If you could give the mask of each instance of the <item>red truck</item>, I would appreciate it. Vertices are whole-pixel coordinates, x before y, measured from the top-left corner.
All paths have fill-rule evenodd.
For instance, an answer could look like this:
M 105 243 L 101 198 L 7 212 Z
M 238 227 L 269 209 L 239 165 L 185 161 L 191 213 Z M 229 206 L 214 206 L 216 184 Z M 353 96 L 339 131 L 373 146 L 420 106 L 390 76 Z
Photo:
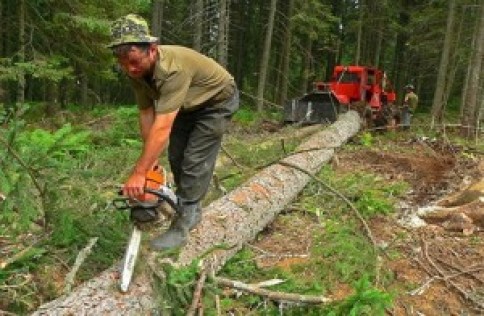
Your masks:
M 285 122 L 309 124 L 332 122 L 337 119 L 337 114 L 352 109 L 356 109 L 366 121 L 367 125 L 386 125 L 392 116 L 392 111 L 396 98 L 394 90 L 383 71 L 376 68 L 363 66 L 340 66 L 335 66 L 331 79 L 328 83 L 320 82 L 315 82 L 313 91 L 299 98 L 294 99 L 287 102 L 284 108 L 284 118 Z

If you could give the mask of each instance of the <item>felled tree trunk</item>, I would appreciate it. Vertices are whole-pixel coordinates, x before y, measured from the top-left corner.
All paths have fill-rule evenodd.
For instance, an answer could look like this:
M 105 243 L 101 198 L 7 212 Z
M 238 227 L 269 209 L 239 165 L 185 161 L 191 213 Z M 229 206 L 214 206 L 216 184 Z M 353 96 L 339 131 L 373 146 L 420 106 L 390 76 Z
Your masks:
M 220 199 L 207 206 L 202 221 L 195 230 L 191 232 L 188 243 L 181 251 L 175 264 L 179 267 L 186 266 L 203 254 L 205 267 L 217 272 L 229 258 L 239 251 L 244 244 L 254 239 L 258 233 L 266 227 L 285 206 L 291 202 L 310 180 L 308 175 L 296 169 L 278 164 L 274 164 L 266 168 L 239 187 Z M 153 299 L 154 294 L 151 286 L 152 278 L 149 271 L 136 271 L 129 293 L 121 294 L 118 290 L 117 267 L 112 267 L 96 278 L 79 287 L 69 295 L 61 297 L 40 307 L 34 315 L 146 315 L 157 307 Z M 359 131 L 360 119 L 356 112 L 351 111 L 340 116 L 339 120 L 326 129 L 313 135 L 297 149 L 297 153 L 284 159 L 287 163 L 296 165 L 314 174 L 333 156 L 334 150 Z M 144 258 L 150 262 L 157 262 L 156 253 L 149 253 Z M 143 255 L 139 260 L 143 260 Z

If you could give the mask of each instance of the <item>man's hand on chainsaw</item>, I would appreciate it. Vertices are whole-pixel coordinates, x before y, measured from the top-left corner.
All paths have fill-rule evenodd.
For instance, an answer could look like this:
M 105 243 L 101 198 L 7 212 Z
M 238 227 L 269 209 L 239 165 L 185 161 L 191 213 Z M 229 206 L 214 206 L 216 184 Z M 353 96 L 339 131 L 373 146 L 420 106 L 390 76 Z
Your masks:
M 146 182 L 146 173 L 140 173 L 135 170 L 133 172 L 125 183 L 122 189 L 124 197 L 125 196 L 127 196 L 133 198 L 137 198 L 143 195 Z
M 177 211 L 178 199 L 176 195 L 166 183 L 165 170 L 156 164 L 152 169 L 145 173 L 139 173 L 135 169 L 118 193 L 124 196 L 113 199 L 113 204 L 116 209 L 121 210 L 130 210 L 130 218 L 137 223 L 142 223 L 152 221 L 158 218 L 158 212 L 165 210 L 165 207 L 159 207 L 167 203 L 173 211 Z M 167 217 L 165 211 L 163 214 Z
M 163 168 L 156 163 L 152 167 L 148 172 L 140 172 L 136 167 L 130 176 L 123 186 L 122 191 L 123 195 L 128 197 L 137 199 L 141 201 L 152 200 L 157 200 L 157 196 L 152 194 L 146 193 L 146 189 L 157 190 L 162 186 L 166 184 L 165 176 L 165 172 Z

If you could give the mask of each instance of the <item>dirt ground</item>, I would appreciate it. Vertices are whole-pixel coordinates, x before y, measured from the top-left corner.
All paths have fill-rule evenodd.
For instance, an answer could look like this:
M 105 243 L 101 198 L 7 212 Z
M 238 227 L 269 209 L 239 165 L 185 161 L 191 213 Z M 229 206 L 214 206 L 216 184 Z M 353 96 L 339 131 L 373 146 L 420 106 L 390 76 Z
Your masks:
M 445 225 L 449 218 L 427 224 L 416 215 L 420 208 L 429 206 L 446 196 L 451 196 L 470 183 L 482 180 L 484 173 L 484 160 L 458 158 L 459 148 L 423 139 L 405 140 L 372 147 L 380 149 L 365 149 L 357 151 L 342 150 L 338 154 L 337 172 L 345 173 L 360 170 L 380 175 L 389 181 L 405 180 L 412 188 L 398 206 L 395 216 L 376 218 L 368 223 L 375 238 L 383 250 L 383 266 L 391 270 L 394 277 L 385 290 L 398 292 L 393 308 L 387 311 L 389 315 L 484 315 L 484 227 L 482 222 L 470 223 L 472 230 L 466 230 L 460 226 L 451 228 Z M 306 249 L 311 245 L 311 229 L 320 228 L 313 216 L 301 216 L 298 221 L 286 223 L 283 216 L 279 216 L 260 240 L 253 244 L 254 248 L 264 254 L 275 254 L 276 256 L 260 256 L 265 259 L 257 261 L 262 266 L 277 265 L 284 268 L 307 259 Z M 484 189 L 480 196 L 470 204 L 464 204 L 459 210 L 465 209 L 467 205 L 473 205 L 482 218 L 484 210 Z M 331 293 L 335 299 L 347 296 L 351 290 L 346 284 Z M 416 218 L 420 220 L 417 226 L 411 220 Z M 394 256 L 387 255 L 395 251 L 400 255 Z M 284 233 L 283 242 L 277 237 Z

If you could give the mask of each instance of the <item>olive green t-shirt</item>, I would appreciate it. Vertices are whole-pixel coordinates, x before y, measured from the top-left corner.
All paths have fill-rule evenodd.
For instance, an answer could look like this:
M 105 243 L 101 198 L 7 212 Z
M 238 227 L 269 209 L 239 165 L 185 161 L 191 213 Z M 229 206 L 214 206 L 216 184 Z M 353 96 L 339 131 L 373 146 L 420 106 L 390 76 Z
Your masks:
M 410 110 L 415 111 L 416 107 L 417 109 L 418 101 L 418 97 L 415 93 L 411 91 L 405 95 L 404 101 L 406 105 L 407 104 L 410 109 Z
M 162 114 L 171 112 L 178 109 L 189 110 L 197 108 L 210 100 L 223 100 L 232 94 L 235 86 L 233 77 L 220 65 L 212 59 L 186 47 L 169 45 L 158 45 L 159 56 L 153 73 L 153 77 L 147 80 L 143 78 L 139 79 L 130 78 L 135 94 L 137 104 L 141 109 L 154 106 L 156 112 Z

